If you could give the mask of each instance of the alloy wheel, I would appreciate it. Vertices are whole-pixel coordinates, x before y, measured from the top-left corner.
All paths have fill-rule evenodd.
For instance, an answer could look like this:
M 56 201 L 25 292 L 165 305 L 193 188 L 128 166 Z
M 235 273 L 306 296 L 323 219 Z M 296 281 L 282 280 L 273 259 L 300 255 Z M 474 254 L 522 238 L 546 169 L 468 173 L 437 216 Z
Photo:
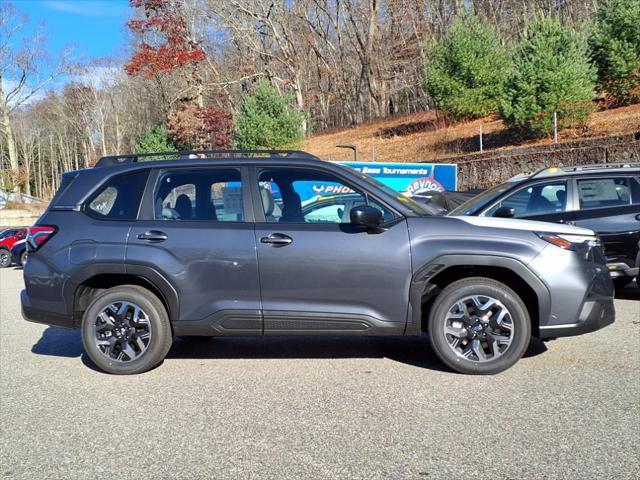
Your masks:
M 9 252 L 4 249 L 3 249 L 1 250 L 0 251 L 0 268 L 8 267 L 10 265 L 11 261 L 11 256 Z
M 123 301 L 112 303 L 105 307 L 98 315 L 93 325 L 95 345 L 101 353 L 112 361 L 121 362 L 130 362 L 142 356 L 149 346 L 152 336 L 151 325 L 149 317 L 141 307 L 132 302 Z
M 494 361 L 508 350 L 514 338 L 514 322 L 511 314 L 504 304 L 495 298 L 487 295 L 471 295 L 457 301 L 449 308 L 444 324 L 444 332 L 448 345 L 459 357 L 476 362 L 485 362 Z

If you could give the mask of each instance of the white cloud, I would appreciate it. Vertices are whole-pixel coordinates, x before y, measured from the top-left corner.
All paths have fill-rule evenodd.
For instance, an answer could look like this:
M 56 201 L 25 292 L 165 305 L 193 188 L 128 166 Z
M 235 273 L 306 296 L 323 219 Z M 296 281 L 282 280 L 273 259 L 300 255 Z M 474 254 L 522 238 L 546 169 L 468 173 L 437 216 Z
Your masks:
M 46 8 L 71 14 L 76 15 L 91 17 L 118 16 L 122 15 L 122 5 L 114 2 L 103 0 L 44 0 L 43 4 Z
M 119 75 L 123 75 L 122 66 L 91 66 L 89 67 L 85 67 L 81 72 L 71 76 L 72 80 L 79 83 L 90 86 L 97 89 L 107 87 L 115 81 Z

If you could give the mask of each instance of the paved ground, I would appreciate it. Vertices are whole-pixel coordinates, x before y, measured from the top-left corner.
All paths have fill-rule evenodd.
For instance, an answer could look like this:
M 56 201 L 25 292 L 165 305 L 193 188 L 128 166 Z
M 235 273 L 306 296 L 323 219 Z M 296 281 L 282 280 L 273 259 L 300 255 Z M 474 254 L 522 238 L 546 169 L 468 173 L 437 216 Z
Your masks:
M 615 325 L 586 336 L 533 344 L 525 358 L 509 371 L 494 377 L 469 377 L 445 371 L 422 339 L 216 339 L 192 345 L 176 340 L 167 360 L 156 370 L 136 377 L 108 376 L 92 369 L 83 355 L 79 333 L 27 323 L 20 318 L 18 296 L 23 283 L 19 269 L 0 270 L 0 393 L 1 397 L 0 474 L 1 478 L 58 479 L 175 479 L 250 478 L 475 479 L 636 479 L 640 471 L 640 304 L 638 290 L 628 289 L 616 303 L 618 319 Z

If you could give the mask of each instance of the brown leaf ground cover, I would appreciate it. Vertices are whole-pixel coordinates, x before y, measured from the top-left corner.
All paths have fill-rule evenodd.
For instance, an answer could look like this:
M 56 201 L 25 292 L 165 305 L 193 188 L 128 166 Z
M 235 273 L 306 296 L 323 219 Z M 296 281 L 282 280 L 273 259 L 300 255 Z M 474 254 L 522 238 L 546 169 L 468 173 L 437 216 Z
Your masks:
M 480 126 L 484 129 L 484 150 L 498 149 L 549 144 L 553 141 L 552 137 L 523 141 L 508 130 L 498 116 L 492 116 L 473 121 L 457 123 L 448 122 L 434 111 L 429 111 L 401 117 L 388 118 L 346 129 L 327 132 L 309 137 L 304 142 L 303 149 L 326 160 L 352 160 L 351 151 L 335 147 L 340 144 L 355 144 L 359 147 L 361 161 L 371 161 L 374 149 L 376 161 L 412 162 L 416 161 L 433 160 L 447 156 L 477 152 L 479 148 L 478 138 Z M 559 131 L 559 141 L 564 142 L 593 137 L 631 133 L 640 131 L 640 104 L 615 109 L 595 111 L 582 126 Z

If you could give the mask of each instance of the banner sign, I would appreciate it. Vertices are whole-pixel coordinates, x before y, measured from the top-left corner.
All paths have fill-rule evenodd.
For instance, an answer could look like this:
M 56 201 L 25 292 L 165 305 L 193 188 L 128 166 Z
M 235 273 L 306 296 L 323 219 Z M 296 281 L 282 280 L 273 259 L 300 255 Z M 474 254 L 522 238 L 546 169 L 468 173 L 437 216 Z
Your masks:
M 399 192 L 410 197 L 424 195 L 429 192 L 440 191 L 455 191 L 457 187 L 457 164 L 403 163 L 350 162 L 337 162 L 371 176 L 382 183 Z M 355 193 L 348 187 L 339 183 L 329 182 L 307 181 L 295 181 L 294 186 L 295 190 L 302 200 L 303 205 L 322 197 L 350 194 Z M 275 199 L 280 199 L 281 195 L 276 184 L 272 182 L 263 182 L 261 186 L 269 190 Z
M 457 164 L 407 163 L 350 162 L 338 162 L 345 165 L 371 176 L 377 180 L 395 190 L 408 196 L 420 195 L 434 191 L 455 191 L 457 187 Z

